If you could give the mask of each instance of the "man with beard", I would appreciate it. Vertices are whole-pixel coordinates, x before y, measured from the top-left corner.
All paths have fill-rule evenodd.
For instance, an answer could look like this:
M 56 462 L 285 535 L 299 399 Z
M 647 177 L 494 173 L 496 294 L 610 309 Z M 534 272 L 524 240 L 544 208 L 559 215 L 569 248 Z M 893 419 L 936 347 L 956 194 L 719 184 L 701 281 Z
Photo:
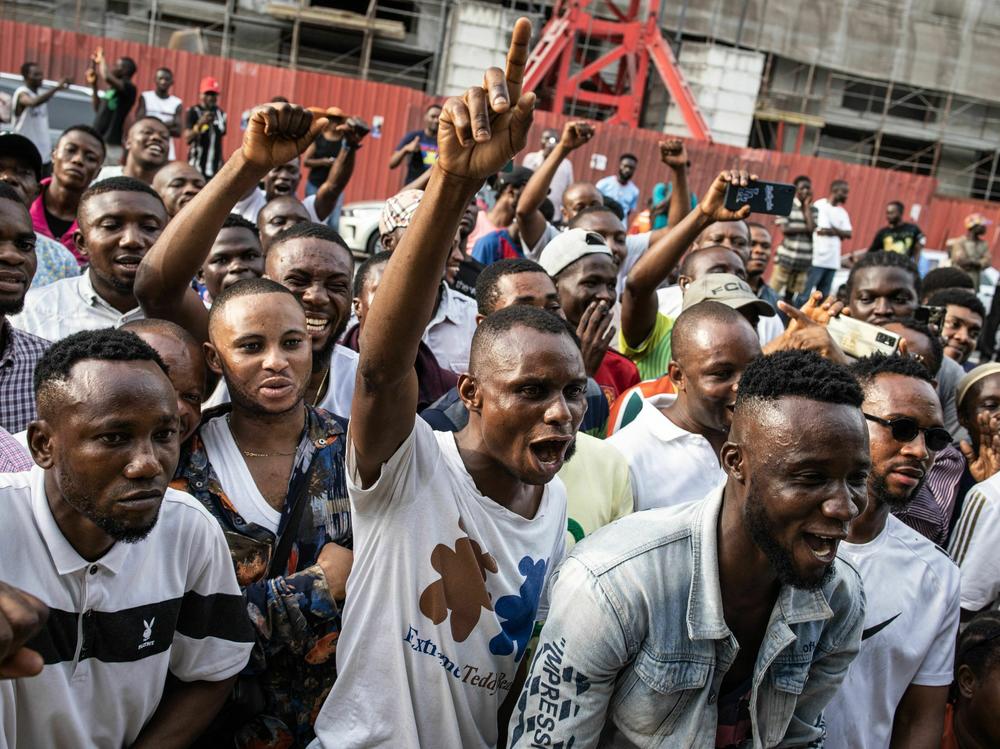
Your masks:
M 760 343 L 753 328 L 739 311 L 720 301 L 703 301 L 687 308 L 680 316 L 672 331 L 673 355 L 668 371 L 676 394 L 657 395 L 644 400 L 641 409 L 632 422 L 608 439 L 626 458 L 629 464 L 636 510 L 672 506 L 699 499 L 726 479 L 718 457 L 728 438 L 737 384 L 747 365 L 761 353 Z
M 840 556 L 857 570 L 863 581 L 867 602 L 860 651 L 825 713 L 828 734 L 825 746 L 835 749 L 881 749 L 893 746 L 917 749 L 939 749 L 946 701 L 953 674 L 955 643 L 959 620 L 959 571 L 939 548 L 892 515 L 891 510 L 904 505 L 915 495 L 934 459 L 935 452 L 950 444 L 950 435 L 942 425 L 942 412 L 928 371 L 910 357 L 877 355 L 859 360 L 851 367 L 864 393 L 862 408 L 868 427 L 872 464 L 868 479 L 868 506 L 850 525 L 847 541 L 841 544 Z
M 160 196 L 171 219 L 205 186 L 206 180 L 195 167 L 183 161 L 171 161 L 157 172 L 152 182 L 152 186 Z
M 126 156 L 124 165 L 110 165 L 103 167 L 97 177 L 98 181 L 116 176 L 127 176 L 152 185 L 156 174 L 167 163 L 170 137 L 170 133 L 166 124 L 154 117 L 148 116 L 136 120 L 128 130 L 125 142 Z
M 414 414 L 418 387 L 412 362 L 435 304 L 440 278 L 464 208 L 485 179 L 506 164 L 526 142 L 535 96 L 520 93 L 532 23 L 521 17 L 513 30 L 506 72 L 490 67 L 483 77 L 484 84 L 446 102 L 441 115 L 437 157 L 420 207 L 389 261 L 366 321 L 350 428 L 348 456 L 349 488 L 357 551 L 337 654 L 339 677 L 316 722 L 317 747 L 493 747 L 501 741 L 502 712 L 516 699 L 518 676 L 536 619 L 544 618 L 542 596 L 549 573 L 561 557 L 567 520 L 565 491 L 555 477 L 565 461 L 585 408 L 586 378 L 581 354 L 564 322 L 542 309 L 514 306 L 487 317 L 475 331 L 469 371 L 459 377 L 459 390 L 469 410 L 469 425 L 457 433 L 436 433 Z
M 741 377 L 730 436 L 721 453 L 727 481 L 699 502 L 633 514 L 583 539 L 558 569 L 552 590 L 552 603 L 532 667 L 510 724 L 511 749 L 533 746 L 686 746 L 709 747 L 821 745 L 825 736 L 821 712 L 838 688 L 858 649 L 864 617 L 864 593 L 857 572 L 837 559 L 837 545 L 866 504 L 865 484 L 870 463 L 860 388 L 848 371 L 810 352 L 790 351 L 755 359 Z
M 174 393 L 158 354 L 130 332 L 105 330 L 80 333 L 53 344 L 34 372 L 39 418 L 28 427 L 28 443 L 36 466 L 29 472 L 0 476 L 4 536 L 17 541 L 0 547 L 0 562 L 6 582 L 35 594 L 51 610 L 46 625 L 26 645 L 44 658 L 42 674 L 0 683 L 0 735 L 8 746 L 91 746 L 186 747 L 196 739 L 226 699 L 235 677 L 248 661 L 252 635 L 221 531 L 208 512 L 191 497 L 167 487 L 178 461 L 177 414 Z
M 0 316 L 0 392 L 4 393 L 0 401 L 0 427 L 12 433 L 22 431 L 37 416 L 32 379 L 37 363 L 49 345 L 48 341 L 15 328 L 7 317 L 21 312 L 36 267 L 35 238 L 29 215 L 17 192 L 6 184 L 0 183 Z
M 58 281 L 39 289 L 33 289 L 26 295 L 24 311 L 11 321 L 16 327 L 53 342 L 75 332 L 118 326 L 143 316 L 134 292 L 135 279 L 141 261 L 167 223 L 166 210 L 158 194 L 143 182 L 127 177 L 114 177 L 94 184 L 81 197 L 78 229 L 75 236 L 77 246 L 89 258 L 90 266 L 81 276 Z
M 312 737 L 312 722 L 336 676 L 334 657 L 346 582 L 351 564 L 351 522 L 344 475 L 344 422 L 325 411 L 307 406 L 303 397 L 310 377 L 312 356 L 303 309 L 289 289 L 267 278 L 239 282 L 223 291 L 211 307 L 206 358 L 211 371 L 223 377 L 234 402 L 206 412 L 197 432 L 183 451 L 173 487 L 192 493 L 223 527 L 257 639 L 249 670 L 242 675 L 233 700 L 203 740 L 205 746 L 231 745 L 261 747 L 304 746 Z M 247 700 L 247 695 L 258 695 L 259 705 Z
M 85 125 L 74 125 L 60 135 L 52 154 L 53 176 L 41 181 L 41 188 L 30 209 L 33 224 L 37 232 L 61 242 L 74 256 L 80 265 L 86 264 L 88 258 L 76 247 L 76 240 L 78 211 L 83 195 L 100 169 L 106 153 L 105 143 L 95 130 Z
M 228 217 L 237 196 L 246 192 L 276 163 L 285 163 L 311 142 L 305 139 L 312 130 L 323 126 L 325 118 L 314 119 L 308 110 L 280 103 L 256 108 L 245 133 L 243 145 L 188 206 L 185 221 L 170 223 L 141 266 L 137 278 L 137 295 L 149 316 L 175 321 L 202 342 L 208 339 L 208 312 L 198 294 L 190 287 L 190 281 L 207 260 L 216 236 Z M 313 352 L 313 372 L 305 394 L 306 402 L 340 416 L 349 414 L 358 354 L 336 343 L 349 322 L 353 257 L 342 237 L 326 226 L 301 222 L 272 240 L 265 259 L 264 275 L 288 288 L 303 303 Z M 229 400 L 224 381 L 208 403 L 215 405 Z

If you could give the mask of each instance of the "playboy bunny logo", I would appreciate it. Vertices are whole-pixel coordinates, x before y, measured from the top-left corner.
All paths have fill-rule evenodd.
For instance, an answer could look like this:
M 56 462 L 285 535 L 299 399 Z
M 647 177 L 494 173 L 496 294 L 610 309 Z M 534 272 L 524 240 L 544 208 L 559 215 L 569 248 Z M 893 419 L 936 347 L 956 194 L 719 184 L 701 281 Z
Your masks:
M 155 617 L 152 617 L 149 621 L 143 620 L 144 629 L 142 635 L 142 642 L 138 647 L 140 650 L 155 643 L 155 641 L 150 639 L 152 636 L 152 631 L 155 621 Z

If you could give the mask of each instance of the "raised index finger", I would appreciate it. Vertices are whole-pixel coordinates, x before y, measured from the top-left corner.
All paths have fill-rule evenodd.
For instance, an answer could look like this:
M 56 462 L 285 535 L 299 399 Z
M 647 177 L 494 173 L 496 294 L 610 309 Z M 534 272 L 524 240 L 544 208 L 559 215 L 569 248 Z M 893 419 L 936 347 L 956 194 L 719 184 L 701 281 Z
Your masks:
M 532 32 L 532 23 L 527 17 L 521 17 L 516 22 L 513 31 L 509 51 L 507 56 L 505 73 L 511 107 L 515 106 L 520 98 L 524 74 L 524 70 L 529 54 L 529 45 Z

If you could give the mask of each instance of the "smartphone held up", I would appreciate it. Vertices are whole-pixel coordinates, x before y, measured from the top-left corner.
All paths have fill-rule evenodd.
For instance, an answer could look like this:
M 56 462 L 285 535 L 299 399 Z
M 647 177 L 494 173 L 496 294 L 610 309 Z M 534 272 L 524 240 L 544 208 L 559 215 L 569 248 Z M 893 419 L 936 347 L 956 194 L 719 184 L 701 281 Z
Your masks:
M 745 186 L 730 184 L 726 187 L 725 207 L 732 211 L 737 211 L 745 205 L 749 205 L 752 213 L 761 213 L 782 216 L 788 216 L 791 210 L 795 193 L 795 186 L 791 184 L 765 181 L 761 180 L 752 180 Z

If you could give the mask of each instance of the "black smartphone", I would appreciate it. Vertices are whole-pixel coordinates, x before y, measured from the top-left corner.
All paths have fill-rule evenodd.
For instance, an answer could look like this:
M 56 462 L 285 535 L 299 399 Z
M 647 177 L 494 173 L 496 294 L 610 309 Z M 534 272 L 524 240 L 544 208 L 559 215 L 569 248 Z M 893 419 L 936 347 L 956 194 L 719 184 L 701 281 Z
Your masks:
M 946 307 L 942 306 L 938 306 L 920 305 L 914 312 L 914 317 L 917 321 L 929 326 L 933 327 L 940 331 L 942 327 L 946 313 Z
M 726 189 L 725 202 L 725 208 L 734 211 L 749 203 L 752 213 L 761 213 L 784 216 L 788 216 L 792 208 L 795 191 L 795 186 L 791 184 L 761 181 L 751 181 L 745 186 L 729 184 Z

